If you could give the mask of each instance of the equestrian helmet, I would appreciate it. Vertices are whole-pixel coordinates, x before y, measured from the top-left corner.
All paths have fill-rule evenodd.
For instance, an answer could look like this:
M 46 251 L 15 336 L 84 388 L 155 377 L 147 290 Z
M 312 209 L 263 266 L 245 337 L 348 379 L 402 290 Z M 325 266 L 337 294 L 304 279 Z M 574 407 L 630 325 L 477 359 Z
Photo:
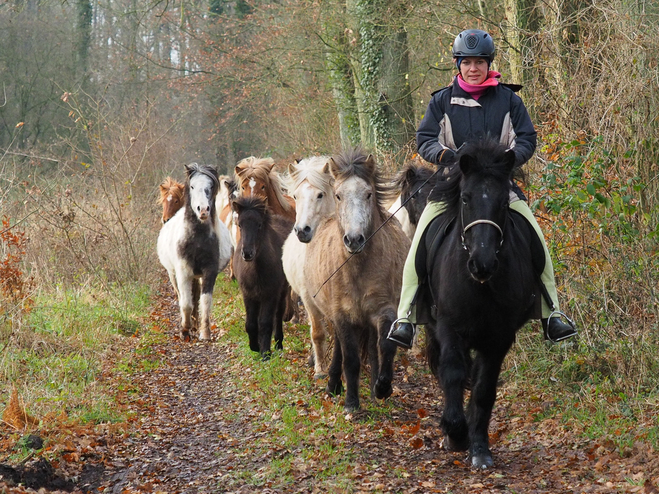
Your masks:
M 496 51 L 493 39 L 486 31 L 477 30 L 466 30 L 461 32 L 455 39 L 452 49 L 452 54 L 454 58 L 474 57 L 480 57 L 485 58 L 492 62 Z

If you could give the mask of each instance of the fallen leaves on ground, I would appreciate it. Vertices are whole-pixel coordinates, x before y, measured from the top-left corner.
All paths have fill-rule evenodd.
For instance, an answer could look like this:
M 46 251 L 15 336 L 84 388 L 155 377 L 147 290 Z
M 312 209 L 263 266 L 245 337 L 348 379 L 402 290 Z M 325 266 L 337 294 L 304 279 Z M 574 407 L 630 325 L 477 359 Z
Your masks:
M 466 454 L 441 450 L 442 437 L 439 425 L 441 402 L 438 386 L 426 371 L 422 358 L 407 352 L 397 357 L 391 412 L 371 417 L 363 410 L 344 418 L 354 426 L 351 433 L 338 430 L 331 441 L 348 446 L 354 458 L 345 472 L 336 473 L 337 484 L 320 479 L 326 468 L 322 439 L 302 438 L 305 448 L 285 447 L 273 441 L 270 432 L 281 425 L 283 410 L 274 411 L 232 382 L 230 373 L 249 375 L 250 369 L 240 368 L 235 355 L 236 345 L 188 343 L 175 339 L 176 303 L 170 296 L 161 298 L 161 308 L 151 314 L 154 326 L 169 321 L 171 338 L 153 349 L 164 364 L 154 369 L 147 368 L 131 376 L 131 389 L 116 390 L 116 399 L 130 411 L 129 423 L 82 426 L 68 423 L 64 415 L 41 421 L 47 445 L 36 462 L 51 458 L 50 484 L 33 488 L 16 486 L 10 476 L 37 463 L 2 467 L 15 469 L 0 472 L 0 491 L 13 494 L 52 491 L 63 486 L 77 492 L 135 493 L 278 492 L 313 493 L 317 492 L 484 493 L 602 493 L 621 492 L 659 494 L 659 457 L 644 443 L 636 443 L 623 458 L 610 442 L 585 439 L 560 421 L 557 415 L 542 420 L 543 397 L 523 401 L 502 386 L 490 425 L 490 436 L 496 467 L 486 471 L 473 471 Z M 300 417 L 326 426 L 344 415 L 337 403 L 324 395 L 318 383 L 321 410 L 310 409 L 303 396 L 289 405 Z M 14 445 L 19 435 L 3 424 L 0 455 Z M 274 484 L 266 475 L 278 461 L 282 464 L 281 478 L 291 479 Z M 303 366 L 307 356 L 288 351 L 285 357 L 300 362 L 300 372 L 314 372 Z M 136 345 L 139 340 L 133 337 L 128 345 Z M 111 372 L 103 378 L 112 383 Z

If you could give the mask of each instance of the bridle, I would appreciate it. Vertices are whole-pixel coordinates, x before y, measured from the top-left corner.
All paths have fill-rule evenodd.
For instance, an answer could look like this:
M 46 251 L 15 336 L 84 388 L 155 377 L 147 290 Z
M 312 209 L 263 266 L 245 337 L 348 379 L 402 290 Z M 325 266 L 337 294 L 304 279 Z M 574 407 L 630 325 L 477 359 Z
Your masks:
M 498 254 L 500 250 L 504 240 L 504 232 L 502 228 L 495 222 L 490 220 L 484 219 L 478 219 L 469 223 L 465 227 L 464 222 L 464 213 L 461 207 L 460 212 L 462 228 L 461 237 L 462 247 L 468 252 L 470 252 L 468 246 L 465 241 L 465 235 L 468 230 L 477 225 L 482 224 L 490 225 L 497 229 L 500 235 L 500 242 L 496 252 Z

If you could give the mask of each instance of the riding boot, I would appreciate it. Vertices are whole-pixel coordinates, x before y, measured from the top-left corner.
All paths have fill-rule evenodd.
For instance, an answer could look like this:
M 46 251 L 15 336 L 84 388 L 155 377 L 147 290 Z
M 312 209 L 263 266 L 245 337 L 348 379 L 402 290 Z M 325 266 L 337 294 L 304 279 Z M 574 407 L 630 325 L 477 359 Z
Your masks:
M 549 319 L 542 319 L 541 321 L 545 340 L 549 340 L 553 342 L 558 342 L 572 337 L 577 335 L 576 329 L 570 324 L 563 322 L 560 317 L 552 317 Z
M 393 322 L 390 330 L 387 339 L 395 343 L 399 346 L 406 349 L 412 348 L 414 338 L 416 331 L 416 326 L 408 320 L 404 319 L 398 319 Z

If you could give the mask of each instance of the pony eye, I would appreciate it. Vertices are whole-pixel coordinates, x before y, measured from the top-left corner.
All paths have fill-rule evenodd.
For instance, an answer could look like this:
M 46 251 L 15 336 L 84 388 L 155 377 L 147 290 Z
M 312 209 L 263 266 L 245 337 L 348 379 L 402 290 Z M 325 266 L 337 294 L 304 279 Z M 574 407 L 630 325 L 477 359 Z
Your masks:
M 324 196 L 324 195 L 322 192 L 318 194 L 318 199 L 322 199 Z
M 367 199 L 370 200 L 372 196 L 372 194 L 370 191 L 367 196 Z
M 336 194 L 335 196 L 338 201 L 339 201 L 341 200 L 340 195 Z

